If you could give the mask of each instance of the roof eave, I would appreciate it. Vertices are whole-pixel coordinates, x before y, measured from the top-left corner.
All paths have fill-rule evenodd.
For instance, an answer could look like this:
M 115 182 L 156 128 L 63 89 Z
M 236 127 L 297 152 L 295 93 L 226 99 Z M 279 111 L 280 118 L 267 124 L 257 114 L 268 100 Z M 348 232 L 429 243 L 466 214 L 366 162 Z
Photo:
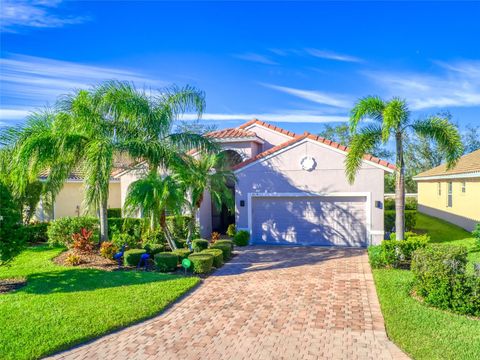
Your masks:
M 480 171 L 477 171 L 473 172 L 462 173 L 450 174 L 437 175 L 425 176 L 414 176 L 412 179 L 415 181 L 423 181 L 434 180 L 455 179 L 476 178 L 480 178 Z

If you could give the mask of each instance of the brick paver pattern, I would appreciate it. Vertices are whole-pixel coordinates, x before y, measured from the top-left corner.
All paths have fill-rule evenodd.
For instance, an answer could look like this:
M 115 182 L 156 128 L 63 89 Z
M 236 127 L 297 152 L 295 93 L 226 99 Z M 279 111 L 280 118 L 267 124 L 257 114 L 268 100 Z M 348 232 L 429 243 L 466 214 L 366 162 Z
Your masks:
M 314 247 L 250 247 L 239 250 L 236 257 L 205 280 L 201 285 L 157 317 L 103 337 L 95 341 L 54 356 L 58 359 L 206 359 L 210 360 L 285 359 L 409 359 L 387 337 L 366 253 L 364 249 L 346 249 Z

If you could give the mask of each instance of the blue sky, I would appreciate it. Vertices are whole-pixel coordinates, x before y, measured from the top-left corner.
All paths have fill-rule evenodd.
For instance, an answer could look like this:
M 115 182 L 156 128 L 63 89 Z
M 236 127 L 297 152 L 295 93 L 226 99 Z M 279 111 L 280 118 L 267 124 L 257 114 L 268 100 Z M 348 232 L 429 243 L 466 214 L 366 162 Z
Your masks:
M 1 100 L 0 123 L 4 125 L 21 122 L 29 111 L 53 103 L 58 95 L 108 79 L 130 80 L 138 86 L 155 89 L 174 83 L 179 85 L 190 84 L 203 89 L 207 95 L 207 109 L 203 120 L 217 123 L 220 127 L 235 126 L 254 117 L 274 123 L 297 132 L 318 131 L 325 122 L 346 121 L 352 104 L 360 97 L 373 94 L 388 98 L 396 95 L 407 99 L 416 118 L 448 109 L 461 126 L 480 124 L 480 3 L 344 2 L 315 3 L 283 2 L 192 2 L 79 2 L 55 0 L 20 1 L 3 0 L 1 12 Z

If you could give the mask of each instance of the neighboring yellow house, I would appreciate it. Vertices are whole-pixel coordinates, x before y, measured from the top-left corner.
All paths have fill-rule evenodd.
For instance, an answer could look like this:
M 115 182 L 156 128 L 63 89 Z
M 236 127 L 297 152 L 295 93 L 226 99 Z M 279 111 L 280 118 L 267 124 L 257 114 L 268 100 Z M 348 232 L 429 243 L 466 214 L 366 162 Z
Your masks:
M 443 219 L 459 226 L 469 231 L 473 230 L 476 224 L 480 222 L 480 150 L 477 150 L 460 158 L 460 159 L 454 168 L 447 170 L 444 164 L 421 173 L 413 178 L 418 184 L 418 208 L 420 212 Z

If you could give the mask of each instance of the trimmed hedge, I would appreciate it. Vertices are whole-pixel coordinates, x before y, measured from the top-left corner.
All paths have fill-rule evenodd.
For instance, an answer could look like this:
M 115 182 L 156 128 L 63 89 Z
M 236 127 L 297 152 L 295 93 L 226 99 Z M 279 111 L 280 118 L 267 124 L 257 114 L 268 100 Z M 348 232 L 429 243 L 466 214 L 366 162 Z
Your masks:
M 124 256 L 124 265 L 127 266 L 138 266 L 141 256 L 142 255 L 146 253 L 146 250 L 142 249 L 133 249 L 131 250 L 125 251 Z
M 209 241 L 204 239 L 196 239 L 192 241 L 192 248 L 194 252 L 200 252 L 203 250 L 207 249 L 209 245 Z
M 162 272 L 171 272 L 176 270 L 177 269 L 178 261 L 178 256 L 175 254 L 171 252 L 162 252 L 155 255 L 154 258 L 156 269 Z
M 249 245 L 250 235 L 250 234 L 248 231 L 244 230 L 240 230 L 235 234 L 234 239 L 235 245 L 240 246 L 245 246 Z
M 187 243 L 185 239 L 174 239 L 175 245 L 176 243 L 177 248 L 181 249 L 186 248 L 188 248 Z
M 189 258 L 188 257 L 191 253 L 192 255 L 192 251 L 188 249 L 176 249 L 172 251 L 172 253 L 178 256 L 178 262 L 181 263 L 183 259 Z
M 193 253 L 195 254 L 191 254 L 188 258 L 192 263 L 192 268 L 194 273 L 199 274 L 203 274 L 207 273 L 211 271 L 214 259 L 214 256 L 210 254 L 202 253 Z
M 368 249 L 369 262 L 373 268 L 392 267 L 409 266 L 412 259 L 413 251 L 426 247 L 430 239 L 428 235 L 418 235 L 411 233 L 406 233 L 405 240 L 400 241 L 394 240 L 384 240 L 381 245 L 371 246 Z
M 122 217 L 122 213 L 121 208 L 111 208 L 107 209 L 107 217 L 110 218 L 120 218 Z
M 396 227 L 395 226 L 395 217 L 396 213 L 395 210 L 385 210 L 384 213 L 384 229 L 389 232 Z M 405 210 L 405 228 L 407 231 L 412 230 L 414 229 L 416 225 L 417 215 L 417 211 L 415 210 Z
M 214 245 L 226 245 L 230 246 L 232 251 L 234 250 L 234 242 L 231 240 L 219 240 L 215 242 Z
M 209 248 L 211 249 L 202 250 L 201 254 L 209 254 L 213 256 L 213 266 L 216 268 L 220 268 L 224 263 L 223 255 L 223 251 L 220 249 Z
M 429 304 L 442 309 L 448 309 L 461 314 L 467 314 L 476 316 L 480 316 L 480 278 L 476 276 L 466 274 L 466 268 L 468 251 L 466 247 L 460 246 L 435 244 L 416 251 L 413 256 L 412 266 L 412 270 L 415 277 L 415 289 L 419 295 L 423 297 L 424 301 Z
M 417 206 L 418 202 L 416 198 L 409 197 L 405 199 L 405 210 L 417 210 Z M 391 198 L 388 198 L 384 200 L 384 210 L 395 210 L 395 199 Z
M 231 246 L 227 244 L 215 244 L 211 246 L 210 249 L 218 249 L 222 250 L 223 254 L 223 257 L 224 261 L 228 261 L 231 257 L 232 251 Z
M 19 231 L 25 242 L 35 243 L 44 242 L 48 242 L 48 230 L 49 222 L 41 222 L 39 223 L 30 224 L 20 227 Z
M 47 233 L 48 235 L 48 243 L 51 245 L 56 245 L 71 246 L 73 242 L 72 238 L 72 234 L 79 233 L 83 227 L 89 231 L 93 230 L 93 234 L 92 238 L 94 242 L 99 240 L 99 220 L 94 217 L 86 217 L 83 216 L 79 217 L 64 217 L 52 221 L 48 227 Z

